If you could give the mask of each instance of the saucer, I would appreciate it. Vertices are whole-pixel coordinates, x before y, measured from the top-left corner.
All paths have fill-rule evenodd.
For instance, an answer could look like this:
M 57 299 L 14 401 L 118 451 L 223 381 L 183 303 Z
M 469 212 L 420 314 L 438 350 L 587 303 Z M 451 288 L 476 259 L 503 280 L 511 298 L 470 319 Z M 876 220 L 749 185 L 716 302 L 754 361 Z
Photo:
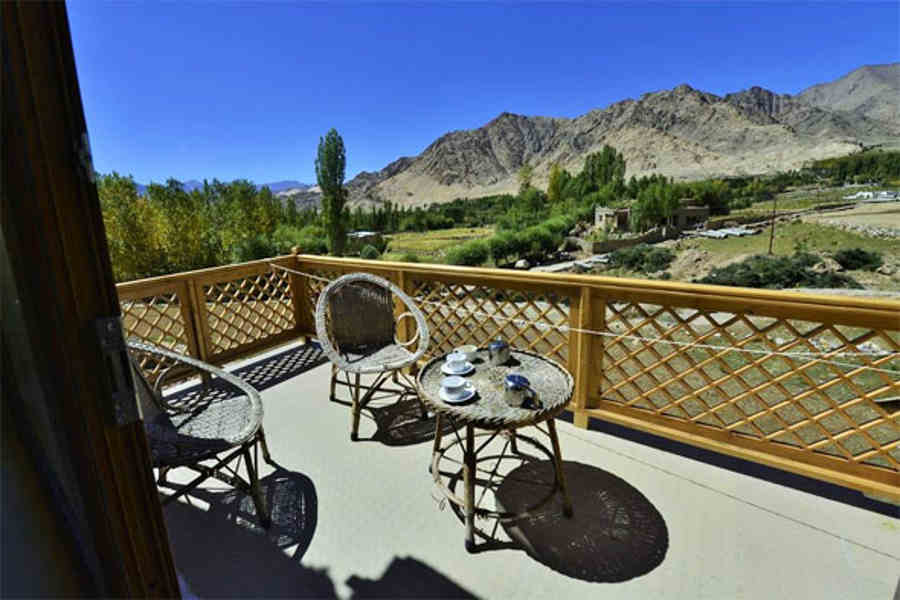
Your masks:
M 441 368 L 441 372 L 446 375 L 467 375 L 473 372 L 475 369 L 474 365 L 470 362 L 466 362 L 466 365 L 464 369 L 458 371 L 454 371 L 450 369 L 447 363 L 442 364 Z
M 457 398 L 452 398 L 447 395 L 443 387 L 439 389 L 439 398 L 444 402 L 450 404 L 461 404 L 467 402 L 473 398 L 477 392 L 473 384 L 470 382 L 466 384 L 466 391 Z

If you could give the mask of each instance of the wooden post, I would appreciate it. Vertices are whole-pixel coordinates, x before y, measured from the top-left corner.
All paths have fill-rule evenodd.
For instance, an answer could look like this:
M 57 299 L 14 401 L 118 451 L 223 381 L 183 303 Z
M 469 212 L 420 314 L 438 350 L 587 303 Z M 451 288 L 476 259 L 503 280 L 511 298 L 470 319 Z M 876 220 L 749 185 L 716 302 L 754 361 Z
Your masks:
M 602 370 L 603 338 L 587 332 L 602 328 L 605 323 L 605 303 L 597 297 L 590 287 L 583 286 L 570 307 L 569 326 L 580 331 L 570 331 L 570 347 L 569 368 L 574 378 L 574 390 L 572 404 L 574 415 L 573 421 L 576 426 L 586 428 L 588 424 L 587 409 L 594 407 L 600 396 L 600 385 Z
M 407 317 L 397 321 L 397 338 L 402 342 L 408 342 L 411 338 L 413 334 L 412 330 L 413 326 L 412 319 Z M 408 295 L 411 295 L 411 283 L 404 271 L 399 270 L 395 272 L 395 280 L 398 287 Z M 394 309 L 395 319 L 399 319 L 400 315 L 407 311 L 405 304 L 398 298 L 394 298 Z
M 590 310 L 590 289 L 586 287 L 581 287 L 578 294 L 572 297 L 569 315 L 569 325 L 572 329 L 569 333 L 569 368 L 574 380 L 574 390 L 571 405 L 574 415 L 573 421 L 576 426 L 586 429 L 587 423 L 587 417 L 585 411 L 587 407 L 589 368 L 589 358 L 590 346 L 587 334 L 575 329 L 586 329 Z
M 187 351 L 189 355 L 201 360 L 205 359 L 201 348 L 201 335 L 197 327 L 196 315 L 197 307 L 195 303 L 195 299 L 188 280 L 178 282 L 176 289 L 181 317 L 184 324 L 187 347 Z
M 589 363 L 588 385 L 587 408 L 595 408 L 599 406 L 602 398 L 603 392 L 604 373 L 603 368 L 606 338 L 596 334 L 589 334 Z M 607 329 L 606 318 L 606 298 L 600 295 L 593 289 L 590 295 L 590 310 L 589 329 L 601 333 L 606 333 Z
M 211 340 L 205 298 L 200 287 L 194 279 L 189 279 L 185 282 L 188 292 L 188 296 L 193 317 L 193 324 L 197 346 L 198 358 L 205 362 L 210 362 L 209 358 L 212 352 L 213 345 Z

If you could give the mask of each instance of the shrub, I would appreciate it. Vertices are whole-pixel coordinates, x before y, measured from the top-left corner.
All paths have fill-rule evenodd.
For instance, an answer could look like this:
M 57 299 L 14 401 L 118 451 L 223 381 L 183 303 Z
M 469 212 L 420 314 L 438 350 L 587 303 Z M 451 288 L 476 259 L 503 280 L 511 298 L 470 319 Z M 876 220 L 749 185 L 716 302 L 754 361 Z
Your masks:
M 674 253 L 667 248 L 653 246 L 644 244 L 634 246 L 617 250 L 610 255 L 610 263 L 614 266 L 644 273 L 656 272 L 666 269 L 674 259 Z
M 569 216 L 560 215 L 549 219 L 543 222 L 541 225 L 547 228 L 550 232 L 556 236 L 565 236 L 574 225 L 574 219 Z
M 380 256 L 379 251 L 372 245 L 369 244 L 364 246 L 360 252 L 360 257 L 364 259 L 371 260 L 377 260 Z
M 702 283 L 747 287 L 778 289 L 801 287 L 824 288 L 862 288 L 857 282 L 848 276 L 835 273 L 817 273 L 809 269 L 819 261 L 815 256 L 805 253 L 796 253 L 792 256 L 783 256 L 777 257 L 762 255 L 752 256 L 741 262 L 715 269 L 708 275 L 697 282 Z
M 850 248 L 841 250 L 834 254 L 834 259 L 844 268 L 850 270 L 860 269 L 873 271 L 883 265 L 883 257 L 878 252 L 869 252 L 860 248 Z
M 667 269 L 674 259 L 674 253 L 667 248 L 654 247 L 645 255 L 642 267 L 643 272 L 655 272 Z
M 328 251 L 323 228 L 316 226 L 307 226 L 301 229 L 288 225 L 279 225 L 273 233 L 271 243 L 274 254 L 286 254 L 291 252 L 293 247 L 297 246 L 301 253 L 310 254 L 324 254 Z
M 530 254 L 542 254 L 551 252 L 555 250 L 561 240 L 562 236 L 553 234 L 545 225 L 539 225 L 527 228 L 522 234 L 524 236 L 523 245 L 527 248 L 526 252 Z
M 419 257 L 414 253 L 408 252 L 401 255 L 398 260 L 402 262 L 406 262 L 417 263 L 421 262 Z
M 517 256 L 518 244 L 516 238 L 516 234 L 508 231 L 504 231 L 497 234 L 492 237 L 487 241 L 490 253 L 495 263 L 499 264 L 506 261 L 512 256 Z
M 447 263 L 456 265 L 477 266 L 486 262 L 490 254 L 488 243 L 483 240 L 471 240 L 463 244 L 455 247 L 447 253 L 446 260 Z
M 261 234 L 246 239 L 240 242 L 232 251 L 232 258 L 234 262 L 241 262 L 261 259 L 275 256 L 278 252 L 271 239 Z

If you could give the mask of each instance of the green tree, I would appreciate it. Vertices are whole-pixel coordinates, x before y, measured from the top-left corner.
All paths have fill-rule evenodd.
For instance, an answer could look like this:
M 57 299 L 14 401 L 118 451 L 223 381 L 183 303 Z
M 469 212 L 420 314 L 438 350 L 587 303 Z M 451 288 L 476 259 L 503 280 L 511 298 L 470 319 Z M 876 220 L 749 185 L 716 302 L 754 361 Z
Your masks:
M 521 195 L 532 186 L 533 172 L 533 166 L 524 163 L 518 172 L 519 188 L 519 195 Z
M 286 223 L 295 227 L 299 224 L 299 216 L 295 199 L 291 197 L 287 197 L 285 201 L 286 202 L 284 212 Z
M 563 195 L 570 176 L 566 170 L 560 168 L 558 164 L 554 163 L 550 168 L 547 192 L 548 202 L 555 205 L 565 199 Z
M 331 129 L 324 138 L 320 138 L 315 165 L 318 185 L 322 191 L 322 199 L 323 217 L 330 243 L 331 253 L 336 256 L 340 256 L 345 248 L 347 235 L 346 219 L 344 208 L 346 197 L 346 191 L 343 186 L 346 160 L 344 144 L 342 138 L 335 129 Z
M 147 198 L 138 195 L 136 185 L 131 177 L 124 177 L 114 172 L 109 175 L 99 176 L 97 183 L 98 191 L 114 274 L 117 281 L 125 281 L 167 273 L 165 256 L 161 244 L 161 221 L 159 215 Z

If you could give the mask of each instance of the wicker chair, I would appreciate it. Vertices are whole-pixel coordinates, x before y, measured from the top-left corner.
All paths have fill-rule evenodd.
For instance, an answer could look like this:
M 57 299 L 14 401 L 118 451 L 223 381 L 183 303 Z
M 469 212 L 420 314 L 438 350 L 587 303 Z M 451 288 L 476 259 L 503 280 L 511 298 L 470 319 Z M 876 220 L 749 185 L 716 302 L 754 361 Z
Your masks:
M 258 445 L 262 446 L 264 459 L 272 465 L 262 428 L 263 410 L 259 393 L 251 386 L 236 376 L 203 362 L 144 342 L 128 340 L 136 391 L 141 408 L 153 466 L 159 469 L 158 484 L 174 488 L 176 492 L 163 499 L 166 504 L 188 493 L 208 478 L 215 478 L 247 493 L 252 497 L 260 523 L 268 529 L 272 520 L 259 483 L 258 458 Z M 184 393 L 164 395 L 161 390 L 166 377 L 174 372 L 184 372 L 185 367 L 201 373 L 203 384 Z M 152 387 L 144 376 L 138 360 L 139 355 L 154 361 L 172 364 L 163 370 Z M 199 474 L 191 482 L 182 486 L 171 485 L 166 478 L 167 470 L 177 467 L 186 467 Z M 239 474 L 243 464 L 246 477 Z
M 318 339 L 323 351 L 332 363 L 332 372 L 330 397 L 335 400 L 336 385 L 346 386 L 351 389 L 352 407 L 351 440 L 357 441 L 360 412 L 377 394 L 418 397 L 415 381 L 401 370 L 414 365 L 424 354 L 429 344 L 429 331 L 423 314 L 400 288 L 385 279 L 366 273 L 355 273 L 340 277 L 325 288 L 319 297 L 316 309 L 316 327 Z M 417 329 L 408 341 L 402 342 L 397 339 L 397 324 L 404 318 L 413 319 Z M 368 385 L 361 383 L 361 374 L 375 374 L 375 379 Z M 395 297 L 404 312 L 395 317 Z M 419 400 L 421 416 L 427 418 L 427 410 Z

